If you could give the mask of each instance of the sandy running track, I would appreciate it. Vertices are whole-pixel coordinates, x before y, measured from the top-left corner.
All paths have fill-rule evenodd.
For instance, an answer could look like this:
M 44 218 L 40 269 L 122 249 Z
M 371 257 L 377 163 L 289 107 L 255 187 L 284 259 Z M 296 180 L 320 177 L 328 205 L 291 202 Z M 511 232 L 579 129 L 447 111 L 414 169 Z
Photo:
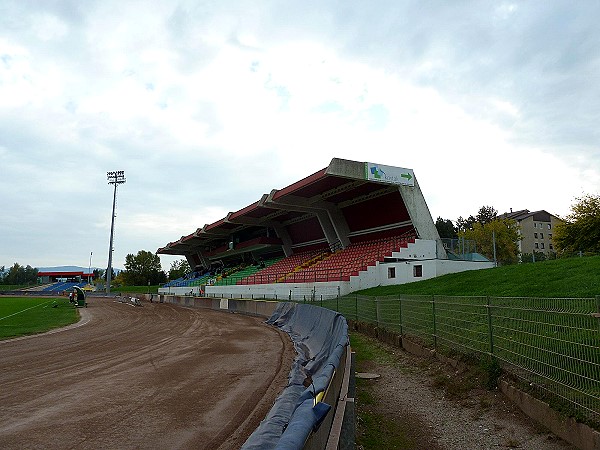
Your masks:
M 35 337 L 0 342 L 0 449 L 45 448 L 65 449 L 70 448 L 157 448 L 234 449 L 239 447 L 264 417 L 285 385 L 293 356 L 292 344 L 286 335 L 256 318 L 201 309 L 191 309 L 167 304 L 145 303 L 143 307 L 135 307 L 105 299 L 91 299 L 87 309 L 80 309 L 85 325 Z

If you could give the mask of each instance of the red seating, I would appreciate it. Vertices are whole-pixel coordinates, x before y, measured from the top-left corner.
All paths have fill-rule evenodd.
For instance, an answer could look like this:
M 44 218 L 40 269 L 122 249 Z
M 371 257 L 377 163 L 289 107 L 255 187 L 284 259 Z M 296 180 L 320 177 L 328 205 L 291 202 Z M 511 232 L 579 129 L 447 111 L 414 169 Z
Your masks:
M 310 282 L 349 281 L 351 276 L 358 276 L 360 272 L 366 271 L 368 267 L 375 266 L 377 262 L 383 262 L 385 258 L 391 256 L 393 252 L 398 252 L 402 248 L 407 248 L 409 243 L 414 243 L 415 237 L 397 236 L 389 238 L 352 243 L 346 248 L 329 255 L 325 254 L 325 248 L 297 253 L 285 258 L 253 275 L 241 280 L 240 284 L 264 284 L 282 282 Z

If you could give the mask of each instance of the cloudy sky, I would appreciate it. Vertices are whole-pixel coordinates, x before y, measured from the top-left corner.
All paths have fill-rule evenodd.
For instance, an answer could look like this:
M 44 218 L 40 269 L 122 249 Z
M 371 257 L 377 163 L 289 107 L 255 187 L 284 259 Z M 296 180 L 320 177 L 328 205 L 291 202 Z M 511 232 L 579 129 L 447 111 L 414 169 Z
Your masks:
M 600 191 L 600 3 L 595 1 L 532 1 L 524 2 L 389 0 L 252 1 L 0 0 L 0 266 L 16 263 L 38 267 L 61 265 L 87 266 L 93 251 L 92 266 L 107 267 L 113 189 L 106 181 L 106 171 L 124 170 L 128 181 L 118 189 L 114 267 L 123 267 L 126 254 L 156 249 L 253 202 L 274 188 L 282 188 L 326 166 L 333 157 L 413 168 L 433 216 L 451 219 L 476 213 L 481 205 L 493 205 L 500 213 L 512 209 L 545 209 L 557 215 L 567 215 L 575 197 Z M 165 271 L 176 257 L 160 257 Z

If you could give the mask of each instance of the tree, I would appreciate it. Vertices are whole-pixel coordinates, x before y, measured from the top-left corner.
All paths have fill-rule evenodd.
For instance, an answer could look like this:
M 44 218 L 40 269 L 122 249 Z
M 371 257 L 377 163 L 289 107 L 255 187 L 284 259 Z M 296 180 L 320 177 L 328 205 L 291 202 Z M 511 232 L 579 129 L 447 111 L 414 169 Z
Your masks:
M 111 277 L 111 284 L 115 286 L 115 287 L 119 287 L 123 286 L 127 284 L 126 281 L 125 277 L 126 271 L 122 271 L 114 278 Z
M 500 264 L 510 264 L 518 262 L 518 242 L 520 238 L 518 225 L 515 220 L 505 219 L 496 219 L 484 224 L 475 221 L 472 229 L 459 232 L 459 236 L 469 240 L 473 240 L 477 246 L 477 251 L 487 257 L 488 259 L 493 260 L 494 252 L 493 236 L 495 235 L 496 258 Z
M 498 211 L 491 206 L 482 206 L 479 210 L 475 218 L 476 221 L 481 224 L 484 225 L 495 220 L 496 220 Z
M 476 216 L 471 215 L 466 219 L 461 216 L 457 219 L 456 224 L 457 231 L 473 230 L 474 224 L 477 223 L 484 225 L 497 219 L 497 215 L 498 211 L 493 207 L 483 205 L 478 211 Z
M 102 271 L 102 279 L 106 281 L 107 280 L 108 268 L 107 269 Z M 113 267 L 112 269 L 111 267 L 111 280 L 115 280 L 116 278 L 116 274 Z M 112 281 L 111 282 L 112 284 Z
M 459 216 L 456 222 L 456 227 L 458 231 L 458 232 L 463 231 L 470 230 L 473 228 L 473 224 L 476 222 L 476 218 L 471 215 L 466 219 L 461 216 Z
M 457 232 L 458 231 L 451 220 L 447 219 L 445 220 L 439 216 L 436 220 L 435 225 L 439 234 L 440 238 L 446 238 L 455 239 L 458 237 Z
M 5 275 L 3 279 L 5 284 L 14 285 L 31 284 L 35 284 L 37 281 L 38 273 L 38 269 L 33 268 L 29 265 L 24 267 L 17 263 L 14 264 L 8 271 Z
M 191 267 L 186 259 L 181 259 L 171 263 L 171 266 L 168 275 L 169 280 L 174 280 L 182 277 L 187 274 L 191 272 Z
M 153 285 L 159 284 L 166 281 L 166 274 L 162 269 L 159 256 L 148 251 L 140 250 L 136 255 L 130 254 L 126 255 L 125 270 L 122 277 L 127 285 L 145 285 L 149 282 Z
M 562 253 L 579 252 L 579 251 L 596 253 L 600 252 L 600 195 L 595 195 L 589 194 L 582 197 L 576 198 L 576 202 L 571 207 L 571 213 L 565 218 L 564 222 L 557 225 L 554 232 L 553 241 L 557 250 Z

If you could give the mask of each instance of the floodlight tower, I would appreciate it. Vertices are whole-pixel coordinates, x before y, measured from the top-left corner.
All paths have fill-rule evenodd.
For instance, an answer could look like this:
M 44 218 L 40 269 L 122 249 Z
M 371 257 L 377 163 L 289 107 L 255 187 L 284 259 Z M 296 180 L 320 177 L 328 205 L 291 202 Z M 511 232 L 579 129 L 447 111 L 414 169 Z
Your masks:
M 124 171 L 114 171 L 110 172 L 107 172 L 107 176 L 108 184 L 114 185 L 113 205 L 112 209 L 111 224 L 110 241 L 109 248 L 108 265 L 106 283 L 106 293 L 110 293 L 110 289 L 112 274 L 112 264 L 113 242 L 114 226 L 115 212 L 116 202 L 117 186 L 126 182 Z

